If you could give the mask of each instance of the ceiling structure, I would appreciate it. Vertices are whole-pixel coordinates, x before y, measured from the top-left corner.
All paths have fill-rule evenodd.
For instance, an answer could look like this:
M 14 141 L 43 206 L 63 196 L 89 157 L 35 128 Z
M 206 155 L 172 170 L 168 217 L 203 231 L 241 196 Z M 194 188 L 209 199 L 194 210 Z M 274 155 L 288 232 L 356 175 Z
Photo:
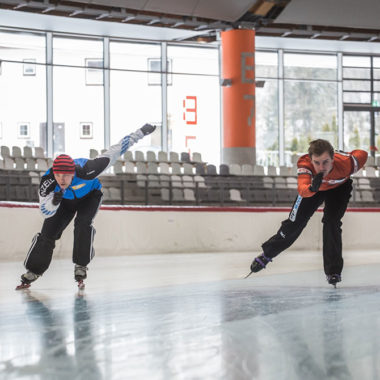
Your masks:
M 258 36 L 298 38 L 307 38 L 319 40 L 338 40 L 376 42 L 380 42 L 380 0 L 225 0 L 73 0 L 69 1 L 51 0 L 0 0 L 0 8 L 20 12 L 28 12 L 79 19 L 86 19 L 127 24 L 132 24 L 187 30 L 197 32 L 186 38 L 208 41 L 214 41 L 220 31 L 235 28 L 244 28 L 255 29 Z M 173 33 L 173 40 L 177 39 Z

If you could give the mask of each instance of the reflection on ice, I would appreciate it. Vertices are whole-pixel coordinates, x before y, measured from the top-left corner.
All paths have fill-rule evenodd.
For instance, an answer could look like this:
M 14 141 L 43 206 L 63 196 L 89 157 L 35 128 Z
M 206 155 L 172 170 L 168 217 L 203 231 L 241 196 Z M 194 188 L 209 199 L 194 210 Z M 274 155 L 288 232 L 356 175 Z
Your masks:
M 336 290 L 325 283 L 319 271 L 255 277 L 244 280 L 227 280 L 131 290 L 115 288 L 113 292 L 101 291 L 92 292 L 90 285 L 83 296 L 77 296 L 75 287 L 58 292 L 43 288 L 14 293 L 8 303 L 2 301 L 0 312 L 0 371 L 9 379 L 220 379 L 355 379 L 380 378 L 380 341 L 379 264 L 369 267 L 354 267 L 347 269 L 342 283 Z

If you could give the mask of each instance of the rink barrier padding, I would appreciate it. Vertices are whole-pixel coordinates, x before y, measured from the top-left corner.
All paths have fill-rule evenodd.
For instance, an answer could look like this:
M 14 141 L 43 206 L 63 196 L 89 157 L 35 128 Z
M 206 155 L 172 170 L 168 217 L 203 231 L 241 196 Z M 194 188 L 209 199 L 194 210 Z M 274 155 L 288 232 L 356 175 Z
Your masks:
M 235 212 L 254 212 L 258 213 L 265 212 L 289 212 L 293 209 L 290 207 L 217 207 L 193 206 L 141 206 L 137 205 L 133 206 L 129 205 L 128 206 L 116 205 L 102 205 L 99 210 L 118 211 L 146 211 L 154 212 L 152 211 L 169 212 Z M 16 202 L 0 201 L 0 207 L 13 208 L 37 208 L 39 207 L 38 203 Z M 380 212 L 380 207 L 353 207 L 351 208 L 347 208 L 347 212 Z M 323 211 L 323 206 L 316 211 L 321 212 Z
M 208 252 L 249 252 L 253 254 L 259 253 L 262 242 L 275 233 L 283 220 L 289 217 L 291 207 L 213 207 L 189 206 L 103 205 L 94 222 L 97 232 L 94 244 L 98 256 L 118 256 L 148 254 Z M 43 218 L 36 203 L 2 201 L 0 206 L 2 225 L 0 236 L 0 260 L 15 260 L 21 263 L 24 261 L 33 237 L 41 229 Z M 350 208 L 343 220 L 343 233 L 344 249 L 375 249 L 379 248 L 378 227 L 380 220 L 380 207 L 370 208 Z M 318 212 L 311 219 L 299 238 L 291 247 L 291 251 L 304 250 L 321 250 L 323 225 L 321 221 L 322 212 Z M 56 244 L 54 258 L 71 258 L 73 243 L 73 223 L 70 224 Z

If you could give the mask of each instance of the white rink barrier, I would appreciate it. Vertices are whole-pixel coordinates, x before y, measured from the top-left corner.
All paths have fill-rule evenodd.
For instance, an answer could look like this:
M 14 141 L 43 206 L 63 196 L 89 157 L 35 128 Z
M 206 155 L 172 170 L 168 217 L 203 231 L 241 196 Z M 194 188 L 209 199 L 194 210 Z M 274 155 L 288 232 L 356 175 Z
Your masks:
M 96 217 L 94 225 L 96 230 L 94 246 L 97 256 L 131 255 L 144 253 L 197 252 L 260 251 L 261 244 L 279 229 L 281 221 L 287 218 L 291 208 L 260 208 L 176 207 L 103 206 Z M 0 260 L 23 260 L 29 248 L 34 235 L 41 230 L 43 219 L 36 204 L 8 202 L 0 202 Z M 344 249 L 380 249 L 380 207 L 369 209 L 349 209 L 343 220 L 343 241 Z M 317 212 L 312 218 L 300 237 L 290 249 L 294 250 L 312 250 L 321 249 L 322 241 L 322 212 Z M 73 221 L 57 242 L 54 254 L 55 258 L 71 257 L 73 242 Z

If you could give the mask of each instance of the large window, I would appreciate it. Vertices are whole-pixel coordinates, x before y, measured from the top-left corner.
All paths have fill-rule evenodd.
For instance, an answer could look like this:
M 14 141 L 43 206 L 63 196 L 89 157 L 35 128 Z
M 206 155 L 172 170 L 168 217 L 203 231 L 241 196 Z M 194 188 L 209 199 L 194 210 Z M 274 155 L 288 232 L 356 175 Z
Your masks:
M 258 85 L 256 87 L 256 163 L 260 165 L 279 165 L 279 144 L 278 111 L 278 80 L 276 79 L 278 74 L 278 62 L 277 53 L 271 52 L 255 52 L 256 74 L 256 81 Z
M 15 146 L 40 146 L 40 124 L 46 122 L 46 85 L 45 56 L 45 39 L 43 35 L 22 33 L 0 32 L 0 58 L 1 62 L 0 71 L 0 123 L 2 131 L 0 135 L 0 145 Z
M 168 87 L 168 110 L 169 150 L 180 152 L 201 152 L 203 160 L 218 165 L 220 161 L 220 96 L 218 54 L 218 49 L 172 46 L 168 46 L 168 58 L 172 63 L 173 70 L 172 85 Z
M 103 89 L 102 81 L 103 73 L 102 67 L 103 45 L 102 40 L 93 40 L 73 38 L 53 37 L 53 61 L 54 65 L 53 74 L 53 115 L 54 119 L 53 130 L 54 139 L 53 143 L 54 155 L 64 152 L 75 157 L 89 157 L 90 148 L 101 150 L 104 146 L 104 134 Z M 83 124 L 91 125 L 91 134 L 83 136 Z
M 295 153 L 299 154 L 306 152 L 310 141 L 319 138 L 325 139 L 331 142 L 334 147 L 338 147 L 337 99 L 337 83 L 336 79 L 337 67 L 337 63 L 336 56 L 318 55 L 284 54 L 284 72 L 285 80 L 284 84 L 285 130 L 285 144 L 286 162 L 289 162 L 291 155 Z M 331 79 L 331 81 L 321 80 L 322 78 L 327 79 Z
M 156 71 L 150 62 L 160 60 L 161 53 L 159 44 L 143 44 L 119 42 L 111 42 L 110 47 L 110 63 L 111 67 L 110 80 L 111 138 L 111 144 L 115 143 L 127 134 L 136 130 L 146 123 L 152 123 L 159 126 L 155 132 L 132 147 L 131 150 L 140 150 L 145 151 L 149 150 L 158 151 L 162 149 L 161 138 L 161 126 L 162 122 L 161 111 L 161 87 L 155 76 L 159 78 L 160 74 L 152 74 L 152 70 Z

